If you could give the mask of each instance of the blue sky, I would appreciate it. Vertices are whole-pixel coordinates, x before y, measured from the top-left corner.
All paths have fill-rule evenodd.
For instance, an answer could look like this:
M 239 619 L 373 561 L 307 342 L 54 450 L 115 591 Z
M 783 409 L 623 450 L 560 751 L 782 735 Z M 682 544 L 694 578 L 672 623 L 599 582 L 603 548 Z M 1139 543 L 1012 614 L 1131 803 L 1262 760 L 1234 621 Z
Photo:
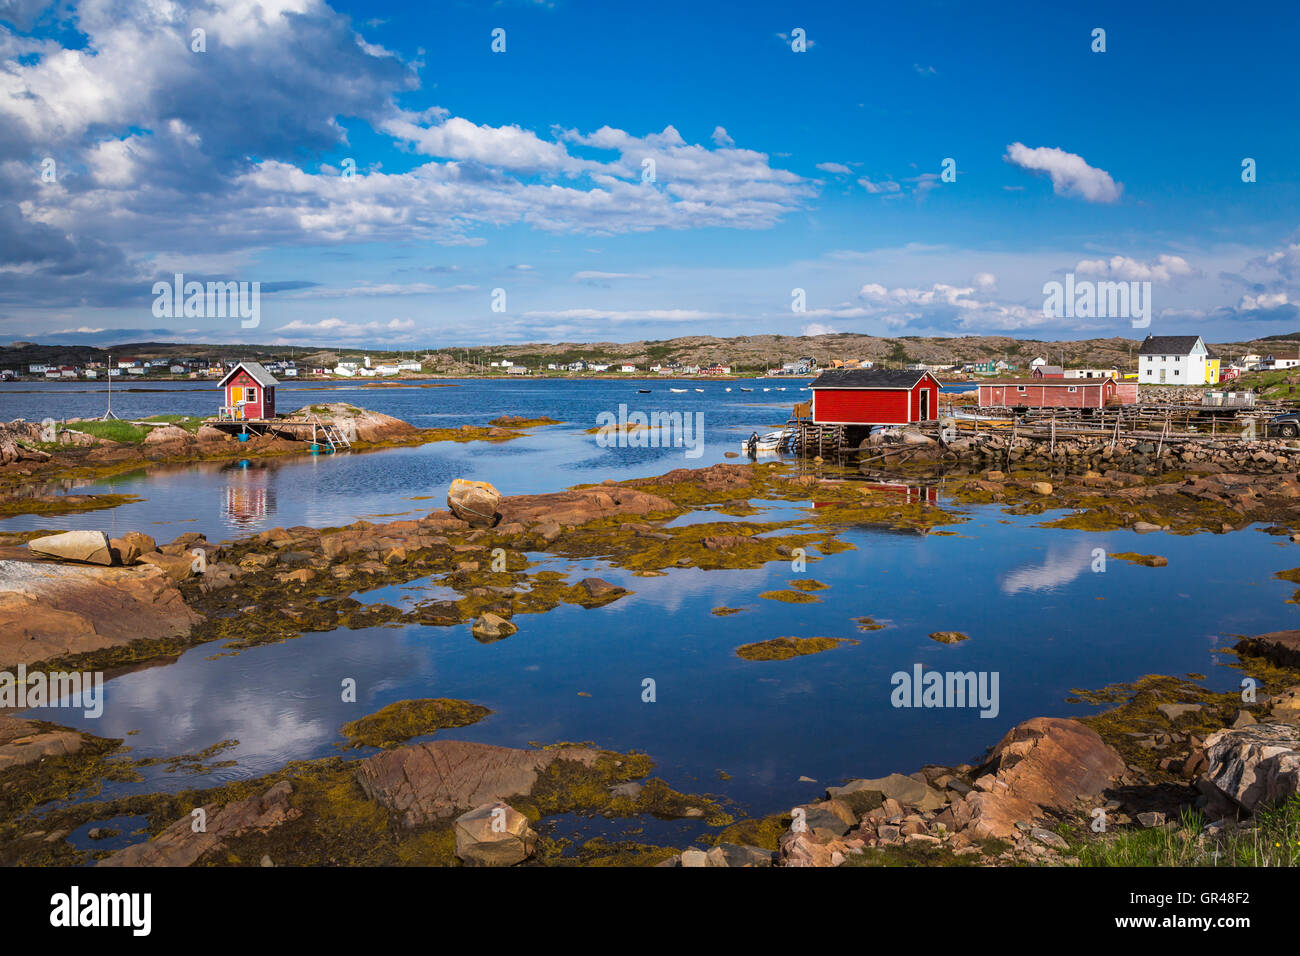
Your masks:
M 883 335 L 1008 334 L 1042 339 L 1199 332 L 1218 342 L 1300 331 L 1300 92 L 1292 74 L 1300 19 L 1288 4 L 1086 5 L 915 3 L 885 9 L 862 4 L 542 3 L 325 3 L 320 0 L 230 0 L 171 4 L 0 0 L 0 340 L 108 342 L 137 337 L 405 348 L 535 341 L 611 341 L 707 334 L 862 332 Z M 1128 317 L 1060 318 L 1043 315 L 1044 285 L 1072 273 L 1082 281 L 1150 281 L 1152 325 L 1136 330 Z M 226 317 L 156 317 L 153 284 L 180 272 L 189 280 L 260 282 L 262 307 L 256 331 Z M 1256 161 L 1256 182 L 1242 182 L 1243 159 Z M 1105 52 L 1093 52 L 1093 29 L 1105 29 Z M 505 52 L 491 50 L 495 29 L 505 30 Z M 939 179 L 947 158 L 955 162 L 955 182 Z M 792 310 L 792 290 L 804 290 L 804 310 Z M 797 27 L 807 50 L 791 49 Z

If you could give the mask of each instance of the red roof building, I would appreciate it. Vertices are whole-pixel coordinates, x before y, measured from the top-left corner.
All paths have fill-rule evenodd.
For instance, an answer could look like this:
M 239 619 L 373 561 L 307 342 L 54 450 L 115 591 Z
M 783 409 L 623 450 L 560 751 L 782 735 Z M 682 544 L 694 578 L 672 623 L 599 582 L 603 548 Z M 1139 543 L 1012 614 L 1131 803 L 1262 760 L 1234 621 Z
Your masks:
M 233 420 L 261 420 L 275 418 L 275 387 L 280 383 L 259 364 L 254 362 L 241 362 L 228 372 L 218 385 L 224 390 L 224 405 L 221 411 L 221 418 Z
M 929 371 L 843 369 L 823 371 L 810 385 L 813 395 L 812 419 L 815 424 L 848 425 L 897 425 L 937 420 L 938 396 L 941 385 Z
M 1115 379 L 1058 379 L 1035 377 L 1026 379 L 1004 379 L 979 383 L 979 407 L 1011 408 L 1018 407 L 1102 408 L 1120 400 Z

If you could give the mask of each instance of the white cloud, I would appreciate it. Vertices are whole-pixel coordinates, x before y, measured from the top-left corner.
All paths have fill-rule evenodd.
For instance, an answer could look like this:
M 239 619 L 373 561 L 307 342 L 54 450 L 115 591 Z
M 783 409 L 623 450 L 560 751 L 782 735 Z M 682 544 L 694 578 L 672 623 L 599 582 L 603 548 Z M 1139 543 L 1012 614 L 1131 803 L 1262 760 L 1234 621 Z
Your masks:
M 1273 309 L 1289 304 L 1289 298 L 1286 292 L 1278 293 L 1263 293 L 1256 295 L 1245 295 L 1241 298 L 1238 308 L 1243 311 L 1259 311 Z
M 1047 172 L 1052 181 L 1054 192 L 1059 195 L 1080 197 L 1090 202 L 1110 203 L 1119 200 L 1122 189 L 1105 170 L 1090 166 L 1081 156 L 1053 147 L 1030 148 L 1018 142 L 1009 145 L 1004 158 L 1015 165 L 1034 171 Z
M 572 277 L 574 281 L 607 280 L 632 279 L 649 279 L 650 275 L 639 273 L 627 273 L 592 271 L 575 272 Z
M 821 171 L 836 175 L 849 175 L 853 172 L 849 167 L 843 164 L 834 162 L 816 163 L 816 168 Z
M 878 183 L 872 182 L 868 177 L 863 177 L 858 179 L 858 183 L 864 187 L 868 193 L 875 194 L 880 194 L 899 193 L 901 188 L 899 184 L 888 180 Z
M 712 136 L 712 140 L 717 146 L 724 147 L 734 147 L 735 143 L 734 139 L 728 134 L 725 128 L 719 125 L 714 130 Z
M 996 286 L 996 278 L 992 273 L 986 272 L 979 272 L 974 275 L 972 279 L 973 285 L 982 292 L 987 292 L 993 290 Z
M 1161 254 L 1152 263 L 1146 263 L 1127 257 L 1116 255 L 1107 260 L 1082 260 L 1076 266 L 1074 271 L 1080 275 L 1093 275 L 1114 278 L 1126 281 L 1144 281 L 1165 282 L 1174 278 L 1193 275 L 1195 270 L 1180 256 Z
M 812 337 L 825 335 L 838 334 L 838 330 L 830 326 L 819 323 L 809 323 L 801 329 L 801 336 L 806 337 Z

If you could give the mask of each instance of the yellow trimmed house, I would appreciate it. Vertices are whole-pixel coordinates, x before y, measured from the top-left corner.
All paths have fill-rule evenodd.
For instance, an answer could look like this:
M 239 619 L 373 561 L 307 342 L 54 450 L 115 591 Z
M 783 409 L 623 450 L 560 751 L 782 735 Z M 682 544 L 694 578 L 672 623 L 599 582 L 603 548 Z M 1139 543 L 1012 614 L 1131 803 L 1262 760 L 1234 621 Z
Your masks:
M 1207 347 L 1206 370 L 1205 374 L 1206 384 L 1219 384 L 1221 375 L 1220 366 L 1220 356 L 1214 350 Z

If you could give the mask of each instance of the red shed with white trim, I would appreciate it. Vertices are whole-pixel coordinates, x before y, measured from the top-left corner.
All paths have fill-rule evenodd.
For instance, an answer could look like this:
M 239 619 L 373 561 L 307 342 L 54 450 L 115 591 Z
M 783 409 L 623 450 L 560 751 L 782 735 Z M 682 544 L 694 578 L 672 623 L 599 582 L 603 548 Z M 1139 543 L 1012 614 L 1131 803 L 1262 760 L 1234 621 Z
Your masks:
M 224 405 L 220 418 L 234 420 L 261 420 L 275 418 L 275 391 L 278 381 L 257 362 L 240 362 L 219 382 L 224 391 Z
M 812 382 L 813 402 L 812 418 L 815 424 L 848 425 L 897 425 L 937 420 L 940 382 L 928 371 L 842 369 L 824 371 Z
M 1085 408 L 1099 409 L 1118 400 L 1117 384 L 1113 378 L 1097 379 L 1052 379 L 1035 377 L 1027 379 L 1005 379 L 979 383 L 979 407 L 1036 407 Z

